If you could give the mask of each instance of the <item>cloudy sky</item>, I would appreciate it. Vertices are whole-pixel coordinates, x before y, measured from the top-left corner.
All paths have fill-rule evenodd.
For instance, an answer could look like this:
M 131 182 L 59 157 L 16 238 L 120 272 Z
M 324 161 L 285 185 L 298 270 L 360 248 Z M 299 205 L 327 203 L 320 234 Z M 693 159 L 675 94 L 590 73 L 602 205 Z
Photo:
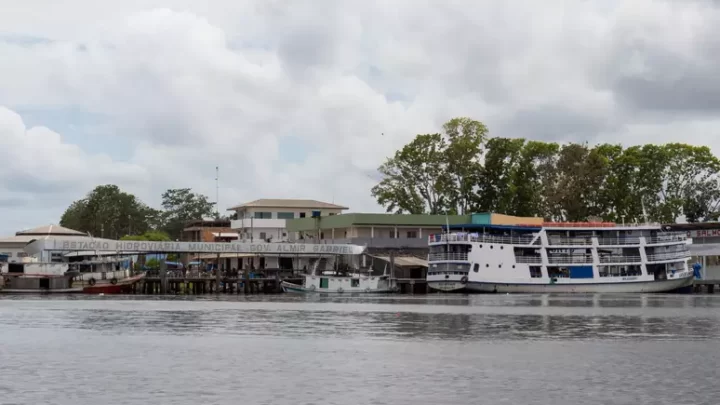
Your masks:
M 418 133 L 436 132 L 449 117 L 468 116 L 484 121 L 494 136 L 526 137 L 540 140 L 637 143 L 676 141 L 709 145 L 718 151 L 720 72 L 720 3 L 700 0 L 655 1 L 571 0 L 520 1 L 320 0 L 123 0 L 0 0 L 0 149 L 4 155 L 0 167 L 0 235 L 57 221 L 67 205 L 99 184 L 115 183 L 156 207 L 165 188 L 189 187 L 215 198 L 215 166 L 220 165 L 220 207 L 260 198 L 309 198 L 349 205 L 352 211 L 381 211 L 370 195 L 379 163 Z

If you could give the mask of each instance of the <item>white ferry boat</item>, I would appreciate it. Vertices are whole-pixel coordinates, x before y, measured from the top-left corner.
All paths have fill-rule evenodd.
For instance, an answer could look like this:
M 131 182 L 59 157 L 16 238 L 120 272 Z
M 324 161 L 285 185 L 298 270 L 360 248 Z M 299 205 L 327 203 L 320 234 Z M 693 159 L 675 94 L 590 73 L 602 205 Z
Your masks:
M 690 256 L 688 245 L 692 242 L 684 232 L 668 232 L 663 230 L 660 224 L 624 225 L 602 222 L 565 223 L 545 222 L 540 225 L 474 225 L 467 228 L 429 236 L 428 283 L 430 288 L 443 291 L 516 293 L 643 293 L 672 291 L 693 285 L 694 274 L 688 263 Z

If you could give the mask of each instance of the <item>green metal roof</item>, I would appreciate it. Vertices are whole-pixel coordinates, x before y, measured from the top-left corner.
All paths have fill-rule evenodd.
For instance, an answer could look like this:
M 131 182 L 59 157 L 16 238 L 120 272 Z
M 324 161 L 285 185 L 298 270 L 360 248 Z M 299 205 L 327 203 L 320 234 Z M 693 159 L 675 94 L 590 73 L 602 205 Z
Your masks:
M 440 227 L 446 224 L 446 215 L 384 214 L 352 213 L 332 216 L 324 216 L 319 219 L 319 229 L 345 228 L 356 226 L 377 226 Z M 307 231 L 318 229 L 318 219 L 314 218 L 299 218 L 297 219 L 290 219 L 286 221 L 287 230 L 290 232 Z M 448 215 L 447 220 L 451 225 L 456 224 L 471 223 L 471 215 Z

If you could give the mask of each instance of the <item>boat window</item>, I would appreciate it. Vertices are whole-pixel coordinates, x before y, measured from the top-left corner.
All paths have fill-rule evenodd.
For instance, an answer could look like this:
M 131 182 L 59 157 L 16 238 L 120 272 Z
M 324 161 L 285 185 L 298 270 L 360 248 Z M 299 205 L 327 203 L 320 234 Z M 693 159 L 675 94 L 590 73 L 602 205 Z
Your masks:
M 477 263 L 475 263 L 473 267 L 473 271 L 477 273 L 478 271 L 479 273 L 479 264 Z
M 542 276 L 541 267 L 537 266 L 531 266 L 529 269 L 531 278 L 541 278 Z
M 328 279 L 326 278 L 321 278 L 320 281 L 320 288 L 328 288 Z
M 351 282 L 351 287 L 359 287 L 359 281 L 361 280 L 357 279 L 352 279 Z

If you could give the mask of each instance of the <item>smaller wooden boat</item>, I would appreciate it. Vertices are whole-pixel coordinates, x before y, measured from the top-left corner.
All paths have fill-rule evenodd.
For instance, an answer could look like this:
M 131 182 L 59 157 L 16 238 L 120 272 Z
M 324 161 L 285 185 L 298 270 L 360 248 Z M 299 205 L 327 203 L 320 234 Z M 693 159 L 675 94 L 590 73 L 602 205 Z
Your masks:
M 133 284 L 134 284 L 141 280 L 145 277 L 145 273 L 143 273 L 138 275 L 119 280 L 115 279 L 107 280 L 102 282 L 98 282 L 83 287 L 81 291 L 85 294 L 119 294 L 131 292 Z
M 341 272 L 325 271 L 320 275 L 316 275 L 314 270 L 311 274 L 304 275 L 303 285 L 291 283 L 286 281 L 280 282 L 284 292 L 293 293 L 326 294 L 353 294 L 357 293 L 366 294 L 391 293 L 395 291 L 390 284 L 390 277 L 386 274 L 381 275 L 363 274 L 349 274 Z

